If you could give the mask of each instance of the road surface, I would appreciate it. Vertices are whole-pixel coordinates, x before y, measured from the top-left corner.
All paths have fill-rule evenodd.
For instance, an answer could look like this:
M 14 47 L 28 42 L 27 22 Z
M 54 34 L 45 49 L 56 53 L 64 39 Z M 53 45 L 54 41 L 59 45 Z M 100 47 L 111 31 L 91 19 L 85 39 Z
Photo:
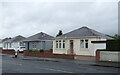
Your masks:
M 110 67 L 95 66 L 87 65 L 83 64 L 81 65 L 70 63 L 57 62 L 45 61 L 38 61 L 28 60 L 24 60 L 16 58 L 8 57 L 10 56 L 4 55 L 6 56 L 2 56 L 2 72 L 5 73 L 118 73 L 118 68 Z

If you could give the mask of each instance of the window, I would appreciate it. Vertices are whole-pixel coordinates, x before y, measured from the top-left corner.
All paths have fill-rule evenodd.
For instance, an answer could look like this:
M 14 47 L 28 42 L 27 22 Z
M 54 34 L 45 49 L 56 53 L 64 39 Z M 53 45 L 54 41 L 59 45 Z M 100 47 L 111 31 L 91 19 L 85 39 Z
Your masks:
M 21 42 L 20 41 L 20 46 L 25 46 L 25 43 Z
M 58 48 L 58 41 L 56 41 L 56 48 Z
M 56 40 L 56 48 L 65 48 L 65 40 L 61 41 L 62 40 L 58 40 L 57 42 Z
M 37 46 L 35 42 L 32 43 L 32 48 L 36 48 Z
M 80 48 L 88 48 L 88 40 L 80 40 Z
M 11 48 L 12 47 L 10 42 L 9 44 L 9 48 Z
M 63 48 L 65 48 L 65 40 L 63 40 Z
M 88 40 L 85 40 L 85 48 L 88 48 Z
M 84 40 L 81 40 L 80 43 L 80 47 L 83 48 L 84 48 Z
M 5 43 L 4 43 L 4 47 L 5 49 L 7 44 Z
M 59 48 L 61 48 L 61 41 L 59 41 Z

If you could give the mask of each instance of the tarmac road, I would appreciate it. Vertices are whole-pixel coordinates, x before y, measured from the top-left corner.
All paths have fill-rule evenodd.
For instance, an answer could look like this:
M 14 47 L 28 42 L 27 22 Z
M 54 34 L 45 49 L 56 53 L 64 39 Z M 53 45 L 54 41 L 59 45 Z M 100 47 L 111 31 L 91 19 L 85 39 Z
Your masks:
M 118 73 L 118 68 L 110 67 L 95 66 L 87 65 L 79 65 L 71 63 L 54 62 L 48 61 L 38 61 L 28 60 L 24 60 L 16 58 L 9 57 L 6 55 L 2 57 L 2 73 Z

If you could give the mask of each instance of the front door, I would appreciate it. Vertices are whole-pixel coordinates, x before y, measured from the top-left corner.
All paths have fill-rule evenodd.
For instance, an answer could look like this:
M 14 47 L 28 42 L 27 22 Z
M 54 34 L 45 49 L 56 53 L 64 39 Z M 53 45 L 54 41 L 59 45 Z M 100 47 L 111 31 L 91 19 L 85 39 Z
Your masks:
M 29 51 L 29 42 L 26 44 L 28 45 L 27 48 Z
M 73 54 L 73 50 L 74 46 L 73 40 L 70 40 L 70 54 Z

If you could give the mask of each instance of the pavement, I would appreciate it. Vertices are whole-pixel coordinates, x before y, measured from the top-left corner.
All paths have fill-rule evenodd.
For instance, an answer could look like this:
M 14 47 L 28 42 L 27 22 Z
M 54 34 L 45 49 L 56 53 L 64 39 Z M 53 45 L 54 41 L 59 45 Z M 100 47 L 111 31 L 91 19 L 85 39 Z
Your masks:
M 57 62 L 66 63 L 70 63 L 80 65 L 85 65 L 98 66 L 107 67 L 111 67 L 120 68 L 120 61 L 119 63 L 117 62 L 109 62 L 97 61 L 93 61 L 79 60 L 68 59 L 56 58 L 48 58 L 40 57 L 26 56 L 22 55 L 18 55 L 17 59 L 18 57 L 18 59 L 27 60 L 40 61 L 44 61 Z M 2 54 L 4 55 L 8 55 L 9 57 L 13 57 L 14 59 L 14 55 Z

